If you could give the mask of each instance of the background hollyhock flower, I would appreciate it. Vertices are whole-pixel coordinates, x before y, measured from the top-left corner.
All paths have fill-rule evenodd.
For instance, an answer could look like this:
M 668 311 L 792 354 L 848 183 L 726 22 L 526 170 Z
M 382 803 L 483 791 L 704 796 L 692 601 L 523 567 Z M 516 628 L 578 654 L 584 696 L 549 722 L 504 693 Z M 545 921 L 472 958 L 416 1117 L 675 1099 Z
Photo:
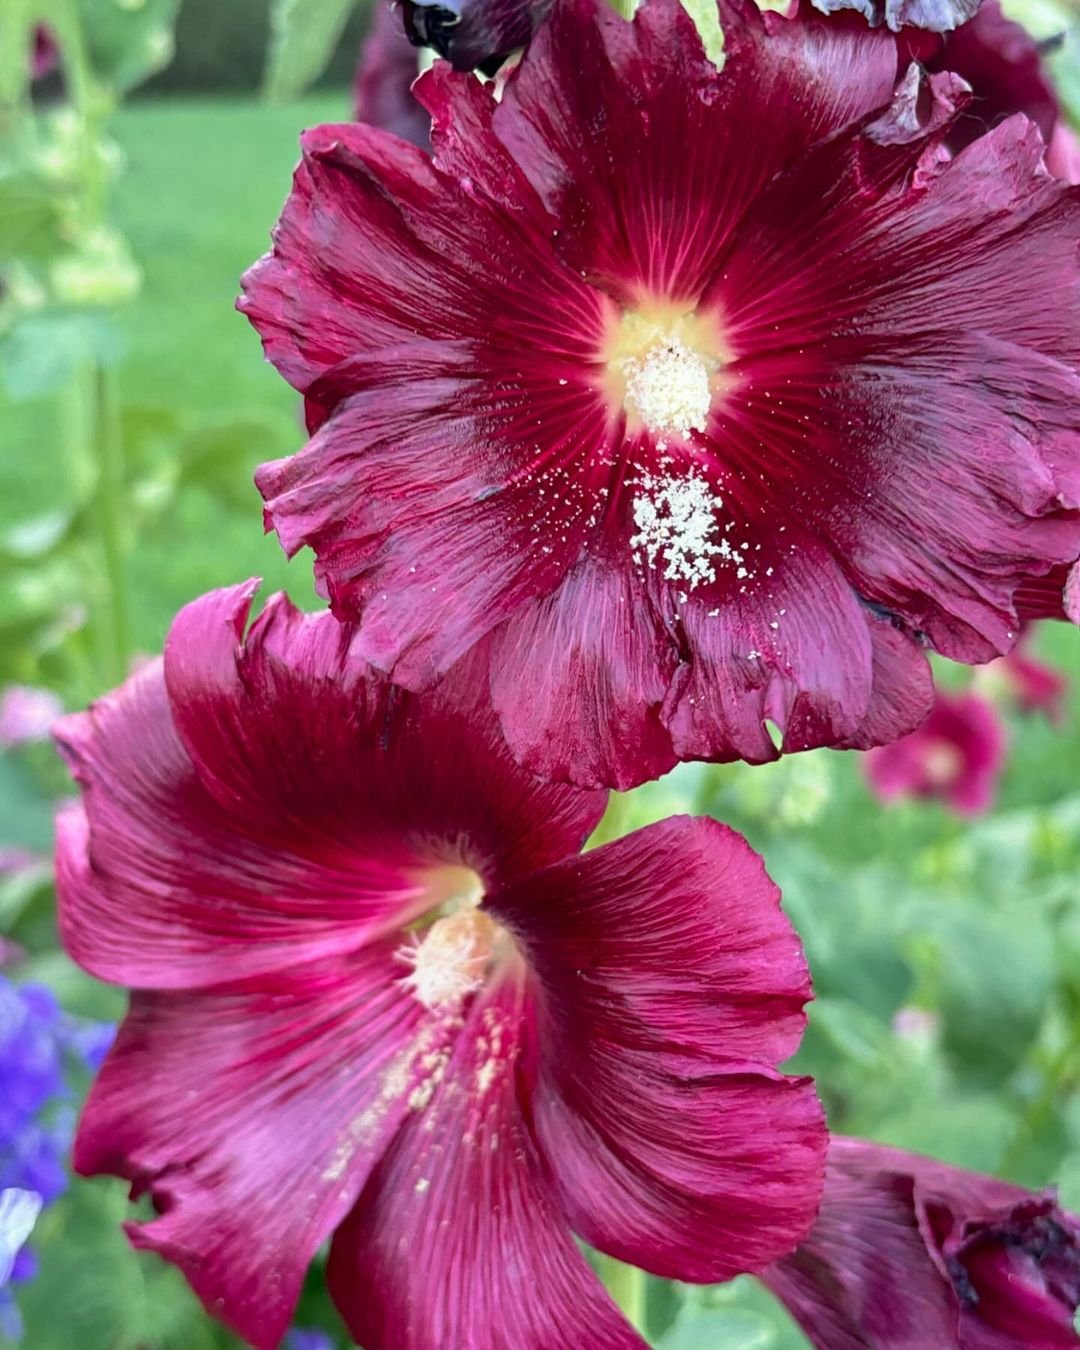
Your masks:
M 764 1282 L 783 1301 L 814 1344 L 825 1350 L 949 1350 L 1013 1350 L 1017 1347 L 1064 1347 L 1080 1345 L 1072 1323 L 1080 1298 L 1080 1219 L 1059 1209 L 1051 1193 L 1034 1194 L 1018 1186 L 862 1140 L 834 1137 L 830 1143 L 825 1192 L 818 1220 L 808 1240 L 765 1273 Z
M 420 699 L 395 689 L 350 658 L 351 633 L 328 614 L 304 617 L 279 595 L 242 637 L 253 585 L 211 594 L 180 613 L 160 663 L 61 728 L 59 739 L 85 794 L 57 826 L 61 928 L 70 953 L 95 976 L 132 987 L 130 1011 L 85 1107 L 74 1152 L 80 1173 L 117 1172 L 152 1197 L 161 1217 L 130 1229 L 132 1240 L 178 1264 L 209 1309 L 262 1350 L 279 1345 L 310 1258 L 333 1233 L 328 1285 L 355 1338 L 369 1350 L 442 1350 L 443 1346 L 572 1344 L 584 1324 L 599 1347 L 642 1347 L 592 1273 L 572 1236 L 669 1277 L 707 1283 L 767 1264 L 808 1231 L 819 1197 L 826 1134 L 811 1082 L 775 1072 L 800 1041 L 809 986 L 801 949 L 759 860 L 739 836 L 710 820 L 672 819 L 577 857 L 604 806 L 604 795 L 538 782 L 510 760 L 467 674 Z
M 370 31 L 362 47 L 354 85 L 355 110 L 357 119 L 399 136 L 426 150 L 430 144 L 430 116 L 411 94 L 411 87 L 418 75 L 417 52 L 403 31 L 400 15 L 384 0 L 375 6 Z
M 492 75 L 509 55 L 527 43 L 534 29 L 550 9 L 552 0 L 450 0 L 446 3 L 420 3 L 416 0 L 402 0 L 404 27 L 409 41 L 415 45 L 431 47 L 458 71 L 480 70 Z
M 53 72 L 59 63 L 59 49 L 52 31 L 47 25 L 36 25 L 33 35 L 33 48 L 31 56 L 31 71 L 33 79 L 39 79 Z
M 68 1186 L 64 1160 L 71 1142 L 73 1121 L 67 1077 L 72 1067 L 98 1068 L 114 1032 L 112 1027 L 84 1022 L 65 1016 L 51 991 L 34 984 L 15 986 L 0 974 L 0 1192 L 6 1195 L 18 1192 L 32 1192 L 39 1206 L 51 1204 Z M 26 1234 L 12 1247 L 4 1245 L 3 1208 L 0 1204 L 0 1268 L 11 1261 L 5 1277 L 16 1283 L 33 1277 L 35 1268 L 32 1251 L 24 1245 Z M 8 1292 L 0 1292 L 0 1335 L 17 1340 L 20 1333 L 19 1313 Z
M 777 755 L 766 722 L 782 728 L 784 749 L 882 743 L 917 726 L 931 699 L 924 642 L 963 662 L 988 661 L 1016 639 L 1015 587 L 1080 552 L 1080 487 L 1077 268 L 1080 202 L 1044 173 L 1036 129 L 1011 120 L 951 158 L 940 145 L 963 94 L 947 73 L 920 91 L 914 68 L 890 109 L 898 53 L 892 36 L 722 6 L 726 57 L 721 74 L 705 59 L 693 24 L 676 0 L 647 0 L 630 25 L 593 0 L 565 0 L 542 26 L 498 103 L 484 87 L 437 66 L 416 87 L 434 117 L 434 161 L 369 128 L 342 125 L 312 131 L 270 254 L 248 273 L 242 303 L 279 370 L 306 395 L 312 438 L 302 453 L 259 470 L 269 520 L 287 551 L 314 547 L 318 579 L 339 617 L 359 616 L 358 652 L 407 687 L 422 687 L 485 638 L 492 696 L 511 747 L 532 772 L 589 784 L 631 785 L 689 758 L 767 760 Z
M 1030 655 L 1031 628 L 1025 626 L 1020 640 L 1012 651 L 976 671 L 976 684 L 990 695 L 999 691 L 1023 713 L 1043 713 L 1050 722 L 1060 723 L 1063 717 L 1064 704 L 1069 688 L 1069 680 L 1063 672 Z
M 865 775 L 874 792 L 885 802 L 904 797 L 937 797 L 961 815 L 978 815 L 991 807 L 1006 756 L 1007 742 L 1006 730 L 992 702 L 974 693 L 954 696 L 938 691 L 930 716 L 916 731 L 894 743 L 871 751 L 862 758 Z
M 23 744 L 47 739 L 56 720 L 63 715 L 63 706 L 57 695 L 48 689 L 11 684 L 0 693 L 0 747 L 9 748 Z

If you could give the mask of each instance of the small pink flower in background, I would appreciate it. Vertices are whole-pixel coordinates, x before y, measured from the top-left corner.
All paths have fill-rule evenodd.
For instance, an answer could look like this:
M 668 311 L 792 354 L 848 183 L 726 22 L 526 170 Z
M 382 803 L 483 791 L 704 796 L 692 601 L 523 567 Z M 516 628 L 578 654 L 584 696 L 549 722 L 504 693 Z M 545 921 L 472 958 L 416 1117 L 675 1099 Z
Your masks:
M 354 84 L 355 115 L 357 119 L 403 138 L 423 149 L 429 149 L 431 120 L 426 110 L 412 95 L 411 88 L 419 73 L 417 51 L 404 32 L 399 9 L 385 0 L 377 0 L 373 12 L 371 28 L 362 46 Z
M 1069 689 L 1069 680 L 1061 671 L 1029 655 L 1031 631 L 1026 629 L 1011 652 L 975 671 L 975 685 L 991 696 L 999 691 L 1022 713 L 1041 713 L 1052 723 L 1060 723 L 1064 715 L 1064 701 Z
M 52 30 L 46 25 L 37 25 L 34 30 L 33 43 L 31 58 L 31 74 L 34 79 L 40 79 L 54 71 L 59 63 L 59 48 Z
M 914 732 L 893 743 L 868 752 L 862 759 L 864 774 L 875 793 L 884 801 L 913 796 L 941 798 L 953 810 L 964 815 L 980 814 L 990 808 L 1005 761 L 1007 742 L 1005 728 L 993 704 L 981 696 L 971 693 L 955 696 L 939 691 L 928 719 Z
M 0 691 L 0 748 L 10 748 L 48 738 L 56 722 L 64 713 L 63 704 L 56 694 L 46 689 L 30 686 L 11 685 Z
M 597 1350 L 644 1350 L 591 1271 L 574 1238 L 668 1278 L 711 1283 L 766 1266 L 808 1233 L 820 1198 L 827 1134 L 812 1083 L 776 1070 L 799 1046 L 810 985 L 802 950 L 760 861 L 741 837 L 712 820 L 671 819 L 578 856 L 605 807 L 606 794 L 537 781 L 511 759 L 470 669 L 419 697 L 394 688 L 355 658 L 355 631 L 327 614 L 301 615 L 278 595 L 243 634 L 254 585 L 209 594 L 180 612 L 159 661 L 57 731 L 84 795 L 57 822 L 61 935 L 70 954 L 96 977 L 132 988 L 130 1011 L 86 1104 L 73 1156 L 81 1174 L 118 1173 L 153 1200 L 160 1217 L 128 1229 L 133 1242 L 178 1264 L 209 1309 L 260 1350 L 279 1345 L 311 1257 L 332 1236 L 328 1285 L 355 1338 L 369 1350 L 579 1346 L 583 1326 Z
M 793 1254 L 778 1261 L 763 1277 L 819 1350 L 1045 1350 L 1080 1346 L 1072 1321 L 1080 1299 L 1080 1219 L 1058 1208 L 1052 1193 L 1035 1194 L 1020 1187 L 899 1150 L 835 1135 L 830 1143 L 824 1195 L 819 1217 L 809 1238 Z

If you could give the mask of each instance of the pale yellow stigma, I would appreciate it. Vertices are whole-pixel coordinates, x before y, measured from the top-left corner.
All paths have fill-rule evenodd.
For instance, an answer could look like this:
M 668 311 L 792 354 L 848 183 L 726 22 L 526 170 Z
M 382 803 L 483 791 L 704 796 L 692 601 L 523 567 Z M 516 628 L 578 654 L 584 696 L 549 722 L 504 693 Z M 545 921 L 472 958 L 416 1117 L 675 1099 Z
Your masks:
M 669 305 L 654 304 L 623 312 L 609 325 L 603 355 L 606 367 L 605 387 L 613 407 L 625 411 L 630 427 L 643 427 L 662 443 L 664 438 L 688 438 L 692 432 L 706 431 L 715 396 L 723 384 L 722 369 L 726 356 L 717 317 Z
M 401 982 L 426 1008 L 454 1011 L 468 995 L 481 987 L 491 959 L 496 927 L 489 918 L 475 909 L 465 909 L 435 921 L 416 946 L 402 948 L 398 955 L 412 966 L 411 972 Z
M 709 369 L 703 359 L 676 337 L 655 343 L 642 357 L 627 359 L 624 366 L 626 385 L 625 403 L 628 411 L 637 415 L 648 430 L 658 435 L 673 434 L 685 437 L 692 431 L 705 431 L 712 399 Z

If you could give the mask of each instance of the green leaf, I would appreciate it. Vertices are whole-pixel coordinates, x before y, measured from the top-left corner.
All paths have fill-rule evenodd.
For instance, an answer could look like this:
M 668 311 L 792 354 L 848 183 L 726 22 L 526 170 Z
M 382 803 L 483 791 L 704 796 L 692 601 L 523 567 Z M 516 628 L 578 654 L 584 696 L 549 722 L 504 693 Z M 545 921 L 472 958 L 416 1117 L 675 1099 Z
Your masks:
M 724 38 L 719 19 L 718 8 L 714 0 L 681 0 L 683 7 L 693 20 L 703 45 L 706 56 L 718 69 L 722 68 L 724 57 Z
M 140 84 L 169 63 L 174 51 L 173 28 L 181 0 L 78 0 L 90 62 L 96 75 L 116 91 L 124 92 Z
M 753 1312 L 730 1308 L 705 1306 L 699 1302 L 685 1306 L 671 1328 L 657 1342 L 657 1350 L 703 1350 L 707 1347 L 722 1347 L 726 1350 L 772 1350 L 775 1345 L 775 1331 L 764 1316 Z
M 61 205 L 55 191 L 28 173 L 14 173 L 0 179 L 0 262 L 16 258 L 39 261 L 46 260 L 65 246 L 61 233 L 62 219 Z
M 267 66 L 264 78 L 264 90 L 267 97 L 274 100 L 294 98 L 304 91 L 326 68 L 357 0 L 273 0 L 271 15 L 272 32 Z
M 103 312 L 92 311 L 58 311 L 31 315 L 21 320 L 0 344 L 0 371 L 8 392 L 15 400 L 37 397 L 56 390 L 71 380 L 80 366 L 88 361 L 109 364 L 117 360 L 123 350 L 119 331 L 112 319 Z

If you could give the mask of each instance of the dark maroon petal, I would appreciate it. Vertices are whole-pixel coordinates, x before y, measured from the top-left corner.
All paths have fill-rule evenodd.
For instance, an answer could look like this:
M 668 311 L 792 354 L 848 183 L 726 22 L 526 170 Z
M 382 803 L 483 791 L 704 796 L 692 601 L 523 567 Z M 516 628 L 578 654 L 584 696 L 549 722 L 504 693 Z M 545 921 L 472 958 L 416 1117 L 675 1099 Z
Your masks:
M 872 647 L 872 673 L 871 700 L 864 720 L 842 748 L 863 749 L 887 743 L 914 730 L 921 724 L 931 709 L 934 697 L 933 674 L 925 653 L 892 619 L 874 614 L 870 620 Z
M 1053 568 L 1043 576 L 1028 578 L 1016 589 L 1015 600 L 1018 616 L 1022 622 L 1041 619 L 1053 619 L 1066 620 L 1072 617 L 1074 622 L 1080 622 L 1080 615 L 1073 617 L 1066 613 L 1066 593 L 1071 575 L 1080 574 L 1080 565 L 1072 569 L 1065 563 Z
M 519 980 L 510 977 L 471 1003 L 448 1061 L 439 1059 L 436 1074 L 414 1099 L 415 1104 L 395 1142 L 334 1239 L 328 1274 L 329 1288 L 353 1335 L 368 1350 L 512 1350 L 557 1350 L 587 1343 L 590 1350 L 644 1350 L 645 1343 L 626 1323 L 577 1248 L 522 1113 L 518 1057 L 535 1054 L 530 1012 Z
M 1077 340 L 1061 309 L 1049 314 L 1036 293 L 1019 280 L 1035 267 L 1075 286 L 1076 224 L 1066 190 L 1040 171 L 1037 133 L 1013 119 L 951 161 L 915 161 L 918 145 L 831 142 L 819 155 L 836 158 L 825 195 L 815 189 L 825 168 L 811 156 L 771 185 L 749 214 L 722 277 L 747 397 L 717 434 L 732 438 L 747 462 L 755 444 L 768 444 L 785 508 L 799 502 L 808 526 L 828 538 L 858 592 L 928 634 L 934 645 L 959 660 L 984 660 L 1010 646 L 1017 632 L 1011 594 L 1024 573 L 1036 574 L 1080 549 L 1080 516 L 1060 509 L 1075 503 L 1077 376 L 1067 363 Z M 784 350 L 769 349 L 768 333 L 784 331 Z M 914 176 L 898 176 L 906 158 Z
M 627 304 L 648 297 L 695 300 L 712 270 L 718 253 L 757 192 L 779 169 L 815 142 L 889 100 L 895 77 L 895 46 L 888 38 L 784 21 L 743 0 L 724 0 L 719 9 L 726 44 L 722 78 L 704 55 L 694 24 L 678 0 L 655 0 L 639 9 L 630 26 L 600 0 L 558 4 L 533 41 L 528 58 L 511 74 L 494 122 L 499 138 L 509 147 L 559 225 L 559 248 L 571 264 Z
M 846 1150 L 856 1143 L 834 1136 L 830 1143 L 824 1196 L 812 1233 L 795 1251 L 766 1270 L 762 1280 L 785 1305 L 817 1350 L 916 1350 L 956 1346 L 957 1311 L 954 1296 L 928 1255 L 915 1213 L 913 1180 L 903 1166 L 877 1169 L 845 1166 Z
M 895 33 L 909 27 L 939 32 L 947 32 L 960 27 L 977 13 L 981 0 L 812 0 L 815 7 L 823 13 L 829 14 L 841 11 L 853 11 L 863 16 L 873 26 L 885 25 Z
M 428 907 L 424 870 L 440 863 L 467 863 L 493 884 L 577 850 L 602 813 L 605 795 L 540 783 L 511 761 L 485 698 L 481 675 L 469 667 L 421 702 L 390 688 L 350 655 L 350 631 L 327 614 L 302 616 L 282 597 L 271 600 L 245 637 L 243 631 L 254 586 L 212 593 L 182 610 L 169 636 L 164 667 L 155 662 L 91 710 L 62 724 L 59 740 L 82 786 L 90 833 L 75 811 L 58 833 L 60 921 L 70 954 L 99 977 L 143 988 L 191 987 L 289 967 L 298 961 L 354 948 Z
M 430 120 L 410 91 L 418 73 L 417 53 L 403 30 L 400 14 L 388 0 L 376 0 L 370 30 L 362 46 L 354 83 L 354 101 L 356 118 L 400 137 L 423 149 L 429 146 Z
M 741 758 L 754 763 L 773 759 L 778 755 L 765 724 L 768 718 L 782 731 L 784 750 L 797 750 L 849 741 L 866 721 L 872 697 L 873 655 L 869 616 L 828 552 L 798 526 L 793 515 L 779 537 L 784 541 L 782 550 L 754 556 L 753 571 L 745 584 L 725 578 L 725 588 L 701 587 L 681 606 L 672 601 L 694 658 L 674 684 L 664 714 L 679 758 Z M 748 527 L 748 539 L 761 538 L 760 530 Z
M 259 1350 L 275 1350 L 290 1321 L 307 1265 L 349 1209 L 424 1080 L 425 1066 L 449 1034 L 400 989 L 392 942 L 370 945 L 364 952 L 303 964 L 272 978 L 195 993 L 134 993 L 128 1014 L 86 1104 L 75 1145 L 74 1164 L 81 1174 L 113 1173 L 131 1180 L 135 1197 L 148 1191 L 161 1217 L 127 1229 L 134 1245 L 155 1251 L 180 1267 L 206 1307 Z
M 676 652 L 649 596 L 625 567 L 607 560 L 586 560 L 575 568 L 552 595 L 523 608 L 493 635 L 490 648 L 490 689 L 510 747 L 526 768 L 544 777 L 590 785 L 609 784 L 622 790 L 663 774 L 677 762 L 669 732 L 661 725 L 660 710 L 677 661 Z M 553 725 L 562 728 L 557 739 L 549 734 Z
M 393 674 L 395 681 L 413 688 L 429 684 L 497 624 L 525 604 L 557 586 L 584 542 L 586 525 L 579 492 L 559 493 L 603 442 L 603 421 L 567 425 L 583 438 L 574 444 L 568 434 L 554 453 L 515 473 L 496 461 L 473 439 L 477 425 L 463 393 L 456 409 L 448 407 L 440 381 L 433 381 L 403 393 L 392 409 L 389 392 L 356 394 L 317 434 L 300 455 L 260 469 L 257 479 L 282 542 L 290 554 L 304 542 L 317 549 L 316 573 L 341 618 L 362 610 L 364 623 L 355 643 L 356 655 Z M 551 482 L 551 498 L 537 497 L 537 483 Z M 461 452 L 462 445 L 479 446 L 471 458 Z
M 818 1206 L 826 1135 L 821 1110 L 809 1080 L 782 1077 L 774 1067 L 797 1048 L 810 983 L 798 940 L 778 905 L 779 896 L 759 860 L 739 836 L 710 820 L 670 820 L 539 873 L 489 898 L 484 907 L 513 933 L 538 981 L 538 1075 L 531 1095 L 536 1134 L 562 1205 L 578 1233 L 595 1247 L 666 1277 L 712 1283 L 762 1266 L 793 1246 L 808 1229 Z

